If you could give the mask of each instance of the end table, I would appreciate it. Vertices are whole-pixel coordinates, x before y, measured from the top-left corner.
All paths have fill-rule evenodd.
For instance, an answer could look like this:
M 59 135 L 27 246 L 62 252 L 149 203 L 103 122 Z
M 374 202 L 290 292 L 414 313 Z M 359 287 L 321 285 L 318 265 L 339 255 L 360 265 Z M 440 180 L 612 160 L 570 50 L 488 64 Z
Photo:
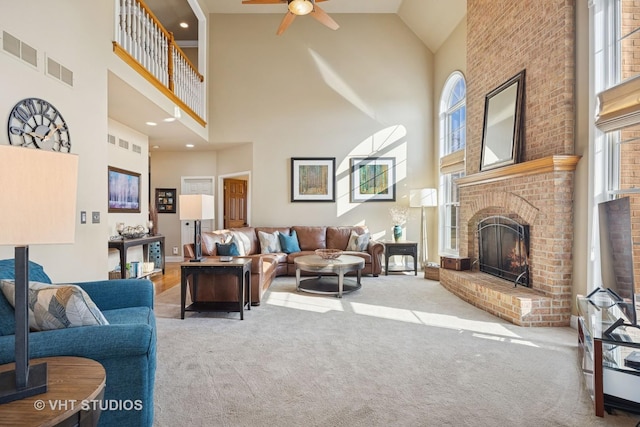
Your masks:
M 103 399 L 106 375 L 104 367 L 99 363 L 91 359 L 76 357 L 49 357 L 29 360 L 30 365 L 47 362 L 47 392 L 0 405 L 0 426 L 24 427 L 45 426 L 68 426 L 93 427 L 97 425 L 101 410 L 100 403 Z M 14 369 L 15 364 L 11 363 L 0 366 L 0 372 L 8 371 Z
M 414 268 L 413 269 L 414 273 L 417 277 L 417 242 L 401 240 L 399 241 L 383 241 L 385 248 L 385 275 L 388 275 L 389 271 L 388 264 L 389 257 L 397 255 L 402 256 L 408 255 L 413 257 Z M 409 269 L 394 270 L 394 272 L 412 271 Z

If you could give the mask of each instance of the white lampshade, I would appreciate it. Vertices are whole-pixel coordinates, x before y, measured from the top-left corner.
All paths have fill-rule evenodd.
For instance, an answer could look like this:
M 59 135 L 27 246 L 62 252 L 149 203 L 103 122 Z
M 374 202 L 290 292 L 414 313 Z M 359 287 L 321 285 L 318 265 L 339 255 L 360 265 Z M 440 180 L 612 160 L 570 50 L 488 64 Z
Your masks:
M 214 219 L 215 210 L 214 207 L 214 199 L 213 195 L 198 194 L 194 195 L 179 195 L 179 212 L 180 220 L 199 220 Z
M 410 191 L 410 198 L 409 202 L 411 207 L 433 207 L 438 206 L 437 194 L 437 190 L 432 188 L 426 188 L 424 189 L 416 189 Z
M 313 5 L 311 1 L 307 0 L 290 0 L 288 7 L 291 13 L 298 15 L 305 15 L 310 13 L 313 9 Z
M 2 187 L 0 201 L 0 245 L 66 244 L 75 242 L 75 232 L 78 162 L 78 155 L 7 145 L 0 145 L 0 183 Z

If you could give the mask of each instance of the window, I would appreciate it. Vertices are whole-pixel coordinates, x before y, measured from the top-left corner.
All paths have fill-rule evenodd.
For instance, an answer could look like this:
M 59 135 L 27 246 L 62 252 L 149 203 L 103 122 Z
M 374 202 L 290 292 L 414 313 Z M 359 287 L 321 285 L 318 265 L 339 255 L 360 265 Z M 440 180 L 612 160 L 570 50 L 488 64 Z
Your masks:
M 466 120 L 466 84 L 463 74 L 456 71 L 450 75 L 445 84 L 441 98 L 440 107 L 440 222 L 439 230 L 440 234 L 440 253 L 448 255 L 458 255 L 459 251 L 459 198 L 458 189 L 455 181 L 465 175 Z
M 640 85 L 636 80 L 640 79 L 640 58 L 634 54 L 640 41 L 640 17 L 636 0 L 596 0 L 592 7 L 593 25 L 594 91 L 598 99 L 598 115 L 596 121 L 597 130 L 594 142 L 594 164 L 596 175 L 594 190 L 594 204 L 619 197 L 630 197 L 632 214 L 633 243 L 640 243 L 640 173 L 638 166 L 640 158 Z M 634 261 L 636 287 L 640 282 L 640 257 L 636 254 Z M 595 286 L 600 286 L 599 264 L 594 272 Z M 593 215 L 597 215 L 597 207 Z

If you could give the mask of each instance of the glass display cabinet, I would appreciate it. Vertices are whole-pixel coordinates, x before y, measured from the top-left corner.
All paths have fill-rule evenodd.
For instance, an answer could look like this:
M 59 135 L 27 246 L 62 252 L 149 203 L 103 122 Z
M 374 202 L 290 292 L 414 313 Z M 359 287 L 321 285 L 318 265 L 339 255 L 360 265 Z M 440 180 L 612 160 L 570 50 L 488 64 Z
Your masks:
M 579 345 L 580 362 L 586 385 L 594 402 L 596 415 L 602 417 L 605 410 L 609 413 L 617 409 L 640 414 L 640 352 L 640 328 L 628 324 L 628 320 L 613 298 L 606 292 L 597 292 L 587 297 L 577 296 Z

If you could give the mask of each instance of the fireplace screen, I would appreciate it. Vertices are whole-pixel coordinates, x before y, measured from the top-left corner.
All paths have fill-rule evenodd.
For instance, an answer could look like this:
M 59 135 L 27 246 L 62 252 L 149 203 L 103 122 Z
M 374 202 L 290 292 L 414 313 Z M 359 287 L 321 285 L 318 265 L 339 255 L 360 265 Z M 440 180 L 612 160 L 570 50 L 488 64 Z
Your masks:
M 499 216 L 491 216 L 480 221 L 478 225 L 479 257 L 479 263 L 480 271 L 511 281 L 517 286 L 518 284 L 529 287 L 528 266 L 529 238 L 529 227 L 518 223 L 507 217 Z

